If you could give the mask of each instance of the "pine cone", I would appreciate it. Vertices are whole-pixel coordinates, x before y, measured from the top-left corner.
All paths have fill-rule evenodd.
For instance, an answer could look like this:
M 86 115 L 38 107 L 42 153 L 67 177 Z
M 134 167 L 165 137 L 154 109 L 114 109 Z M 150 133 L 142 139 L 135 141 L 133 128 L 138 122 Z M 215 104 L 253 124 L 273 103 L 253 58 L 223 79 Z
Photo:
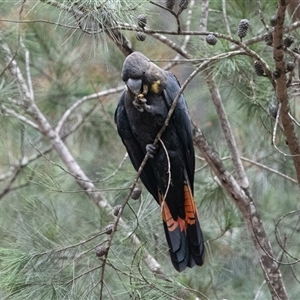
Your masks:
M 215 35 L 211 34 L 208 34 L 206 37 L 206 42 L 210 45 L 215 45 L 217 43 L 217 39 Z
M 285 38 L 283 42 L 284 46 L 289 47 L 294 43 L 294 38 L 292 36 L 289 36 L 285 37 Z
M 165 5 L 167 9 L 172 10 L 175 4 L 175 0 L 165 0 Z
M 108 247 L 106 246 L 100 246 L 96 248 L 96 255 L 97 257 L 101 257 L 107 254 L 108 250 Z
M 273 32 L 266 32 L 268 33 L 264 34 L 263 39 L 264 37 L 264 40 L 268 46 L 272 46 L 273 42 Z
M 264 74 L 264 70 L 260 62 L 259 61 L 255 61 L 254 63 L 254 67 L 255 71 L 258 76 L 263 76 Z
M 119 214 L 122 208 L 122 205 L 117 205 L 113 210 L 113 215 L 117 217 Z
M 115 224 L 111 223 L 109 224 L 104 228 L 104 232 L 108 235 L 110 235 L 112 233 L 114 226 L 114 225 Z
M 133 190 L 131 194 L 131 199 L 136 200 L 138 200 L 140 198 L 142 190 L 141 187 L 137 186 L 133 189 Z
M 139 41 L 145 41 L 146 38 L 146 34 L 144 32 L 138 31 L 136 34 L 136 39 Z
M 137 17 L 138 21 L 138 26 L 142 28 L 144 28 L 146 26 L 147 22 L 147 18 L 145 14 L 141 14 Z
M 273 28 L 274 27 L 277 25 L 279 19 L 277 15 L 273 15 L 270 19 L 270 24 Z
M 277 68 L 275 71 L 274 70 L 272 74 L 274 79 L 278 79 L 281 75 L 281 73 Z
M 289 72 L 293 71 L 295 67 L 295 63 L 291 61 L 289 61 L 288 63 L 287 61 L 286 68 L 287 72 Z
M 274 104 L 270 104 L 268 110 L 270 115 L 275 119 L 276 119 L 278 111 L 278 106 Z
M 179 6 L 182 10 L 187 9 L 188 5 L 188 2 L 190 1 L 186 0 L 180 0 L 179 5 Z
M 237 35 L 241 38 L 240 39 L 244 38 L 247 34 L 250 24 L 250 22 L 246 19 L 242 19 L 239 24 L 238 29 Z

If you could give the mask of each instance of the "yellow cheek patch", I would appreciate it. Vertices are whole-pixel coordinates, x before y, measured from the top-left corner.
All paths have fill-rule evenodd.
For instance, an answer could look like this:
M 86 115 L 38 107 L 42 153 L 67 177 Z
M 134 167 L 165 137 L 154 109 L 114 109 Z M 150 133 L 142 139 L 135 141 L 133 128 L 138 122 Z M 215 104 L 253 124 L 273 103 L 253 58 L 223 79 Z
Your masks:
M 156 94 L 160 92 L 161 84 L 160 80 L 158 80 L 154 82 L 151 86 L 151 91 Z

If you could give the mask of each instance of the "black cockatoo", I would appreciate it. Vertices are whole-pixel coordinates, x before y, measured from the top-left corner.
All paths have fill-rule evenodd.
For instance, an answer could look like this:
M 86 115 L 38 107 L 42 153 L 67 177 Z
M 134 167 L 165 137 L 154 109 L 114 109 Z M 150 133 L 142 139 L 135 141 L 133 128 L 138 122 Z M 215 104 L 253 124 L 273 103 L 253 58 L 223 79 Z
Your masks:
M 163 70 L 153 63 L 141 53 L 133 52 L 124 61 L 122 73 L 122 79 L 127 87 L 121 95 L 115 115 L 118 132 L 126 148 L 134 168 L 138 169 L 148 150 L 149 158 L 140 176 L 143 183 L 161 207 L 162 217 L 172 263 L 177 271 L 182 271 L 187 267 L 192 267 L 196 265 L 202 265 L 204 261 L 204 243 L 199 221 L 199 217 L 193 194 L 193 188 L 195 161 L 190 118 L 184 97 L 181 95 L 167 127 L 158 143 L 154 146 L 153 141 L 164 123 L 170 107 L 180 88 L 177 78 L 171 73 Z

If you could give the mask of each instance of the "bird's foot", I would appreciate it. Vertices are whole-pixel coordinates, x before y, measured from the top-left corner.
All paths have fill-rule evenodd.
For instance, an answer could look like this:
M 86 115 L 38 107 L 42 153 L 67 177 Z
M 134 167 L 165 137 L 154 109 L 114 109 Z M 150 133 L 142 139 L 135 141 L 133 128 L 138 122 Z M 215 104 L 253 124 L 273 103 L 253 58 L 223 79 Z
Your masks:
M 145 99 L 143 94 L 139 94 L 137 98 L 133 101 L 133 104 L 138 111 L 142 112 L 146 111 L 150 112 L 151 111 L 151 107 L 145 103 L 148 101 Z
M 137 96 L 133 102 L 133 104 L 138 111 L 143 112 L 145 108 L 146 107 L 144 107 L 147 101 L 144 97 L 143 94 L 141 94 L 137 95 Z
M 147 151 L 150 158 L 153 158 L 157 150 L 158 146 L 159 145 L 147 144 L 146 147 L 146 151 Z

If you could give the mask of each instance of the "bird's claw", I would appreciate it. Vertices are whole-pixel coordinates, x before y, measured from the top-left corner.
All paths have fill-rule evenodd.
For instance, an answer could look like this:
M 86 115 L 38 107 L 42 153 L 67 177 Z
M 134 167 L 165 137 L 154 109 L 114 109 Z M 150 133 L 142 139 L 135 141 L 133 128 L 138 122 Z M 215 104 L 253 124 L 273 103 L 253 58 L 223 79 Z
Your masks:
M 158 146 L 156 145 L 151 144 L 147 144 L 146 147 L 146 151 L 147 151 L 150 158 L 153 158 L 155 153 L 156 153 Z
M 133 104 L 136 109 L 141 112 L 145 111 L 144 110 L 144 104 L 139 102 L 139 100 L 137 99 L 133 101 Z
M 150 106 L 146 104 L 147 100 L 145 99 L 143 94 L 139 94 L 137 98 L 133 101 L 133 104 L 137 110 L 141 112 L 146 111 L 150 112 Z
M 143 104 L 147 102 L 147 99 L 145 99 L 143 94 L 139 94 L 137 97 L 137 101 L 138 101 Z

